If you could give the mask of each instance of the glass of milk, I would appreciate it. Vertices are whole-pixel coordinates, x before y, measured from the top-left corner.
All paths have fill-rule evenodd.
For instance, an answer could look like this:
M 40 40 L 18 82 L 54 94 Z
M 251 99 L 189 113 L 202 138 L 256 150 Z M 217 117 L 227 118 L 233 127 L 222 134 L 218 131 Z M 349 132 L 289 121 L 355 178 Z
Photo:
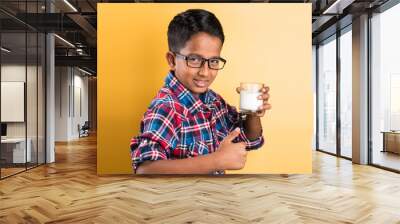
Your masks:
M 239 108 L 241 113 L 253 113 L 257 111 L 259 107 L 263 105 L 263 100 L 257 98 L 262 94 L 261 91 L 264 85 L 261 83 L 256 83 L 242 82 L 240 85 L 240 104 Z

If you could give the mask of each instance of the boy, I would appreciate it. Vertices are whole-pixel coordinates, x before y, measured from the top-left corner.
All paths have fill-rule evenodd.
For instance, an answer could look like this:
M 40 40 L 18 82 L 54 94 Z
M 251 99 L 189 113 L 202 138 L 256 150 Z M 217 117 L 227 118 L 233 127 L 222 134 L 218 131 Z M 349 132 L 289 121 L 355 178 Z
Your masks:
M 164 87 L 160 90 L 146 112 L 141 123 L 141 131 L 139 136 L 133 138 L 130 145 L 134 171 L 138 174 L 199 174 L 222 173 L 226 170 L 233 170 L 242 169 L 245 165 L 247 153 L 246 149 L 257 149 L 263 145 L 262 129 L 260 119 L 271 107 L 268 103 L 269 87 L 264 87 L 259 97 L 264 103 L 257 113 L 247 115 L 243 121 L 235 108 L 224 102 L 223 98 L 208 88 L 214 80 L 219 70 L 223 68 L 226 62 L 220 55 L 224 39 L 222 27 L 215 15 L 210 12 L 199 9 L 191 9 L 176 15 L 170 23 L 168 29 L 168 39 L 169 51 L 166 55 L 170 70 L 166 78 Z

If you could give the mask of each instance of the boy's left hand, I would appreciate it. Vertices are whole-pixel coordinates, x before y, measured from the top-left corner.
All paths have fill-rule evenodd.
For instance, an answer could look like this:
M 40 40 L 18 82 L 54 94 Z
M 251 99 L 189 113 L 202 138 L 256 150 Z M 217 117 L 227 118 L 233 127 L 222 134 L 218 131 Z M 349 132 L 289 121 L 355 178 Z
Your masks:
M 263 105 L 258 108 L 260 109 L 256 112 L 254 114 L 259 117 L 263 117 L 265 115 L 266 111 L 271 109 L 271 105 L 268 101 L 270 96 L 269 93 L 270 88 L 267 86 L 265 86 L 260 90 L 261 94 L 258 98 L 263 100 Z M 239 87 L 236 89 L 239 94 L 240 92 L 240 87 Z
M 269 92 L 270 88 L 268 86 L 264 86 L 261 90 L 261 94 L 262 93 L 258 98 L 263 100 L 263 105 L 259 107 L 259 109 L 256 113 L 257 116 L 262 117 L 265 115 L 266 111 L 271 109 L 271 104 L 269 104 L 269 96 L 270 98 Z

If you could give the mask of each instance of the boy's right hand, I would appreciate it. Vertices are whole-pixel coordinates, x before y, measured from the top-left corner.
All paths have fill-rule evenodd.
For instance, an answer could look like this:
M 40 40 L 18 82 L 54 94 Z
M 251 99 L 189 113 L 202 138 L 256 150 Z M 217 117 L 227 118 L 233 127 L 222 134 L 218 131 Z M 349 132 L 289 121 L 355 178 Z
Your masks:
M 241 129 L 237 128 L 226 136 L 220 144 L 218 150 L 214 153 L 216 157 L 218 170 L 237 170 L 242 169 L 245 165 L 247 156 L 246 145 L 244 142 L 233 143 L 232 141 L 240 134 L 240 130 Z

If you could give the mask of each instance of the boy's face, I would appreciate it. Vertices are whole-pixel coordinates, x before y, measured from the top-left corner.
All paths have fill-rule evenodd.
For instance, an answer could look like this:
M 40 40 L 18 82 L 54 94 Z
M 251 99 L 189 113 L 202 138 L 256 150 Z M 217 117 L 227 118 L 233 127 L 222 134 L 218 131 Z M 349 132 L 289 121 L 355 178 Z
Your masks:
M 206 92 L 209 87 L 216 77 L 218 70 L 214 70 L 209 68 L 206 61 L 201 68 L 195 68 L 189 67 L 184 59 L 180 57 L 176 57 L 173 53 L 169 52 L 167 54 L 167 59 L 171 70 L 174 71 L 177 78 L 181 83 L 197 97 L 202 93 Z M 212 36 L 204 32 L 200 32 L 192 36 L 186 43 L 185 47 L 180 50 L 179 54 L 187 56 L 196 55 L 207 59 L 211 58 L 220 57 L 220 53 L 222 48 L 222 42 L 218 37 Z

